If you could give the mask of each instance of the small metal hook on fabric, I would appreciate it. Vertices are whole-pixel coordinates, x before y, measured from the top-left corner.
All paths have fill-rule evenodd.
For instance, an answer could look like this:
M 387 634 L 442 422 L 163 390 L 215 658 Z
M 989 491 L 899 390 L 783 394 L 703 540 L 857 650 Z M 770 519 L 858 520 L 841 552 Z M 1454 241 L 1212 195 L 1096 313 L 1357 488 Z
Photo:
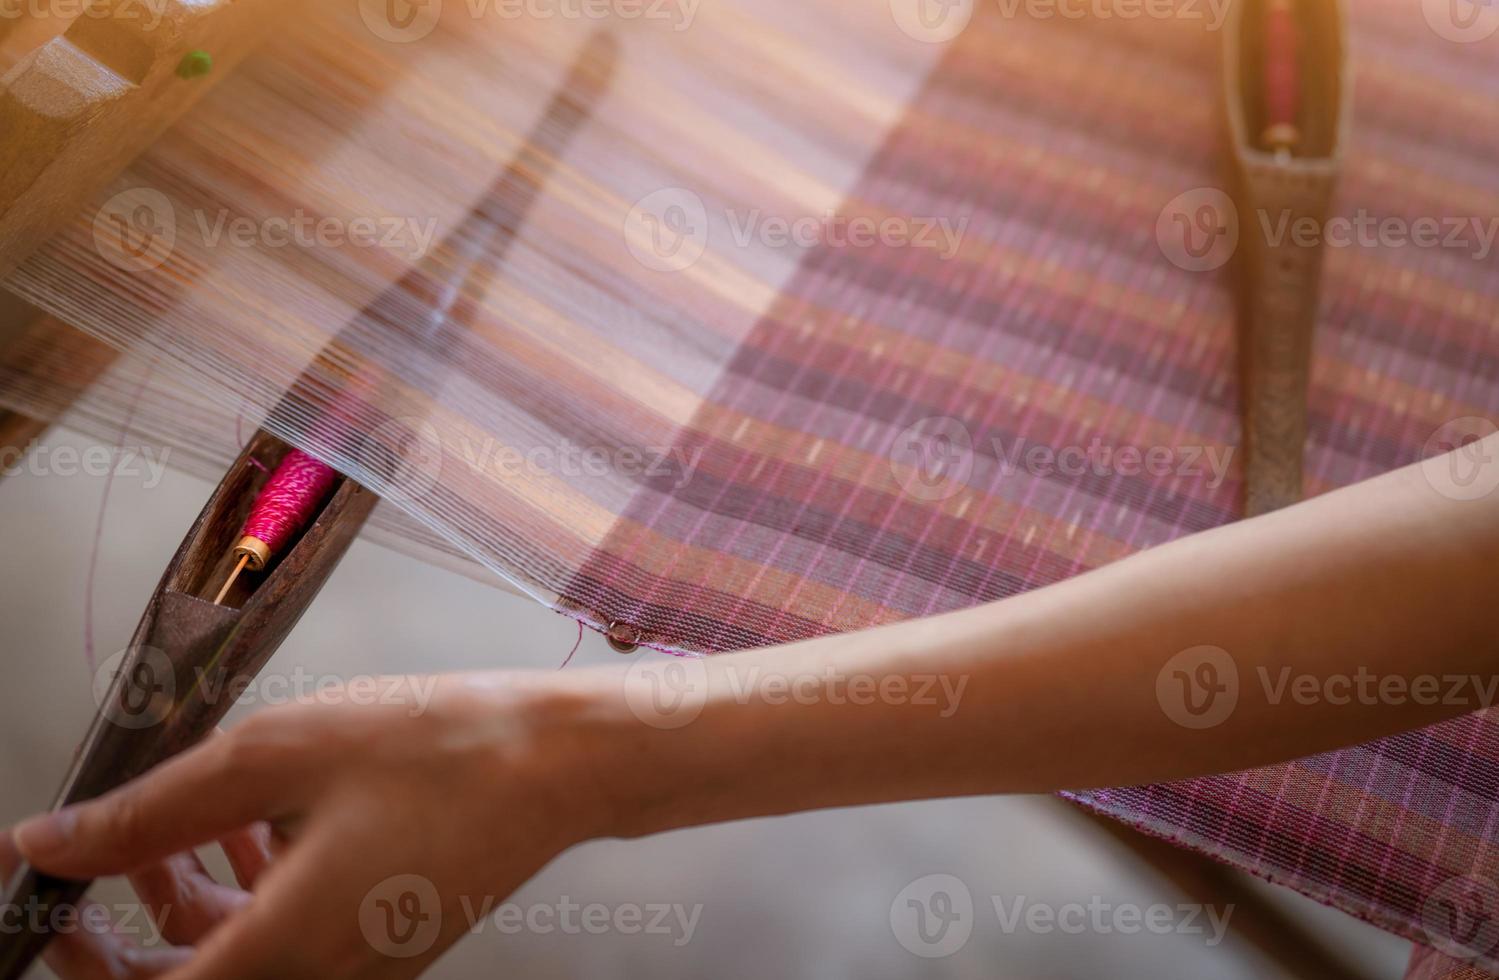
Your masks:
M 607 641 L 610 647 L 618 653 L 627 655 L 636 652 L 639 647 L 639 631 L 632 625 L 617 620 L 610 623 L 605 635 Z

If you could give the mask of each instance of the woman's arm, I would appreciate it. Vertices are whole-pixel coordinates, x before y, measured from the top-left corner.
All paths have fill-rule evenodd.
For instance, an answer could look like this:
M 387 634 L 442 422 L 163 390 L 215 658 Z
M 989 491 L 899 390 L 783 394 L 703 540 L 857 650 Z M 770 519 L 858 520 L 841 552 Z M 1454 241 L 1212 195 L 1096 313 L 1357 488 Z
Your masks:
M 1288 510 L 1184 539 L 1052 587 L 945 616 L 701 661 L 642 656 L 632 666 L 554 674 L 479 674 L 442 677 L 432 700 L 371 707 L 324 703 L 267 711 L 100 800 L 22 824 L 15 837 L 21 851 L 45 871 L 87 877 L 131 872 L 263 820 L 275 826 L 287 847 L 255 881 L 253 902 L 220 901 L 176 938 L 202 952 L 171 978 L 414 976 L 472 925 L 471 910 L 492 907 L 564 848 L 594 837 L 639 835 L 701 823 L 822 807 L 975 793 L 1026 792 L 1161 780 L 1282 760 L 1459 715 L 1487 705 L 1499 660 L 1499 492 L 1473 495 L 1443 483 L 1444 459 L 1317 498 Z M 369 916 L 412 894 L 411 877 L 431 885 L 430 944 L 395 959 L 368 930 Z M 1461 465 L 1486 467 L 1468 487 L 1499 483 L 1499 435 L 1466 449 Z M 189 908 L 194 888 L 158 873 L 145 875 Z M 69 936 L 56 955 L 87 956 Z
M 1487 707 L 1499 686 L 1499 491 L 1462 501 L 1439 459 L 1331 493 L 1283 511 L 1185 538 L 1045 589 L 951 614 L 681 665 L 658 664 L 627 678 L 624 713 L 602 675 L 588 723 L 599 727 L 600 775 L 628 832 L 641 833 L 718 820 L 820 807 L 939 796 L 1127 785 L 1251 767 L 1357 743 Z M 1499 468 L 1499 435 L 1467 448 L 1457 466 Z M 856 700 L 846 695 L 857 684 L 886 692 Z

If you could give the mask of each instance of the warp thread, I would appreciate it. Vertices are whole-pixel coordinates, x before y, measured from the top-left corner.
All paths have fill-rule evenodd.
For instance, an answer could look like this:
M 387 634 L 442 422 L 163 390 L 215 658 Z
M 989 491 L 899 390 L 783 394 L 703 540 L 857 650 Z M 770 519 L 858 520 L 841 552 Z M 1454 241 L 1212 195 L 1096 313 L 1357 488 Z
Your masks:
M 95 582 L 104 533 L 104 527 L 115 476 L 111 475 L 106 480 L 101 497 L 92 540 L 84 590 L 83 616 L 84 620 L 84 649 L 87 663 L 91 672 L 97 669 L 95 648 L 93 606 Z M 118 441 L 118 447 L 121 452 L 132 428 L 139 403 L 155 368 L 155 360 L 147 364 L 132 394 L 122 421 Z

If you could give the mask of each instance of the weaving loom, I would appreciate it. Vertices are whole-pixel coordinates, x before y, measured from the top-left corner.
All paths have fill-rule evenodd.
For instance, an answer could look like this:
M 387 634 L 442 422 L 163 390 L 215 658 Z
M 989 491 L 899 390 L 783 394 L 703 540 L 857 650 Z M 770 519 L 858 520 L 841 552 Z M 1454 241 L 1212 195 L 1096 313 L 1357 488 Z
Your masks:
M 417 557 L 505 583 L 607 635 L 617 647 L 696 655 L 767 645 L 955 609 L 1033 589 L 1244 514 L 1238 299 L 1230 268 L 1172 257 L 1168 212 L 1224 197 L 1223 40 L 1208 8 L 1184 2 L 1162 18 L 1034 18 L 981 2 L 950 37 L 897 16 L 886 0 L 835 5 L 707 0 L 631 19 L 511 18 L 427 5 L 396 21 L 371 2 L 311 4 L 250 55 L 257 33 L 211 16 L 173 36 L 164 74 L 126 47 L 123 62 L 177 99 L 127 139 L 105 131 L 72 153 L 115 147 L 112 164 L 63 167 L 41 210 L 0 198 L 4 288 L 41 312 L 0 355 L 0 408 L 116 439 L 122 423 L 201 475 L 220 476 L 257 426 L 381 497 L 366 532 Z M 1497 727 L 1483 712 L 1433 728 L 1262 770 L 1072 795 L 1073 801 L 1146 833 L 1289 887 L 1418 943 L 1413 976 L 1499 971 L 1499 949 L 1472 945 L 1464 902 L 1493 890 Z M 1304 310 L 1302 388 L 1289 481 L 1311 496 L 1423 458 L 1452 419 L 1499 419 L 1499 260 L 1486 250 L 1327 248 L 1315 258 L 1321 301 Z M 1345 112 L 1328 126 L 1338 163 L 1297 207 L 1410 221 L 1424 215 L 1499 215 L 1499 64 L 1492 39 L 1466 43 L 1405 0 L 1366 0 L 1347 13 Z M 1016 467 L 1028 447 L 1186 449 L 1165 470 Z M 428 298 L 410 276 L 450 285 L 447 308 L 463 329 L 414 330 Z M 207 80 L 177 71 L 183 47 L 213 54 Z M 16 125 L 16 89 L 7 87 L 0 124 Z M 599 87 L 579 101 L 580 73 Z

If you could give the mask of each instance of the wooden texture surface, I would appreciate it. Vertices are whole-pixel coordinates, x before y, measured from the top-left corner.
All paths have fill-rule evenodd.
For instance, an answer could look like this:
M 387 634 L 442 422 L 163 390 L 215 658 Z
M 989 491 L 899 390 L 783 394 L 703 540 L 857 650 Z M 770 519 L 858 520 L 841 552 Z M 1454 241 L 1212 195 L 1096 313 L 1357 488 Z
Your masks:
M 226 76 L 273 25 L 279 0 L 170 0 L 156 5 L 131 0 L 91 0 L 87 4 L 43 5 L 21 17 L 0 19 L 0 276 L 19 262 L 220 79 Z M 205 75 L 185 77 L 177 71 L 185 56 L 194 51 L 208 52 L 214 67 Z
M 1246 475 L 1245 514 L 1250 517 L 1294 503 L 1303 496 L 1303 459 L 1307 428 L 1307 401 L 1315 326 L 1319 310 L 1322 245 L 1306 245 L 1290 235 L 1271 241 L 1266 228 L 1294 228 L 1309 218 L 1319 231 L 1325 226 L 1339 170 L 1350 112 L 1351 76 L 1347 64 L 1345 15 L 1339 0 L 1300 0 L 1295 9 L 1300 25 L 1300 142 L 1295 156 L 1278 155 L 1260 148 L 1260 136 L 1269 121 L 1264 100 L 1264 3 L 1235 4 L 1225 34 L 1223 70 L 1227 121 L 1236 173 L 1240 236 L 1239 352 Z

